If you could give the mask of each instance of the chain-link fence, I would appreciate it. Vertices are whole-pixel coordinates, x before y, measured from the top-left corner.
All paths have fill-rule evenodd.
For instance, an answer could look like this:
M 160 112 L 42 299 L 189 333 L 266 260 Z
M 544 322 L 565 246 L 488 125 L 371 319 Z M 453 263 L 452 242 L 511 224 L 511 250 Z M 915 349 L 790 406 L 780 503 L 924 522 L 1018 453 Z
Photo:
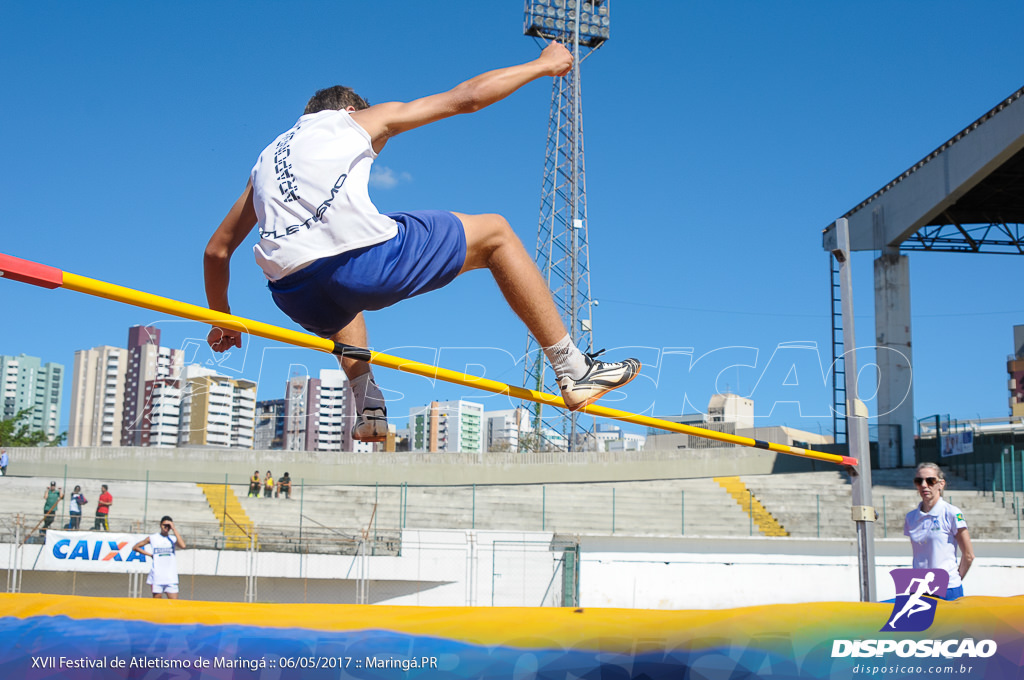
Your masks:
M 245 475 L 195 483 L 144 472 L 138 479 L 101 479 L 64 473 L 55 475 L 0 477 L 0 570 L 8 591 L 115 596 L 148 596 L 145 563 L 130 562 L 132 544 L 158 531 L 159 518 L 170 515 L 187 548 L 177 554 L 182 598 L 232 601 L 419 604 L 454 606 L 564 605 L 574 603 L 577 580 L 576 535 L 740 538 L 779 535 L 839 539 L 853 534 L 847 504 L 835 501 L 850 489 L 839 473 L 821 472 L 739 478 L 732 498 L 719 483 L 727 478 L 620 482 L 500 485 L 337 484 L 303 478 L 256 489 Z M 1020 510 L 1011 486 L 1005 507 L 998 506 L 990 489 L 985 493 L 966 489 L 956 494 L 977 538 L 1016 538 Z M 900 519 L 913 500 L 876 488 L 882 537 L 898 537 Z M 102 483 L 112 498 L 107 520 L 97 524 L 95 517 Z M 77 520 L 67 490 L 77 488 L 88 497 Z M 59 499 L 52 505 L 51 481 Z M 976 495 L 989 506 L 972 505 Z
M 305 528 L 301 538 L 294 527 L 245 525 L 245 535 L 226 537 L 219 523 L 183 521 L 174 524 L 187 549 L 177 551 L 180 596 L 188 599 L 259 602 L 377 603 L 461 606 L 564 606 L 577 602 L 578 542 L 571 538 L 512 532 L 478 532 L 471 530 L 368 529 L 352 534 L 326 527 Z M 131 548 L 150 533 L 138 523 L 112 527 L 112 531 L 50 529 L 40 536 L 38 523 L 18 514 L 4 517 L 0 560 L 7 591 L 116 597 L 148 597 L 150 591 L 145 581 L 150 565 Z
M 426 486 L 410 484 L 338 485 L 295 479 L 287 490 L 275 484 L 269 494 L 242 476 L 216 483 L 159 479 L 147 472 L 142 479 L 102 480 L 64 473 L 47 477 L 8 476 L 1 480 L 6 493 L 0 498 L 0 565 L 9 591 L 108 596 L 148 596 L 145 569 L 97 571 L 93 568 L 127 566 L 133 544 L 157 531 L 160 517 L 170 515 L 188 549 L 178 552 L 181 598 L 233 601 L 360 603 L 365 602 L 482 606 L 574 604 L 578 585 L 576 543 L 571 537 L 580 533 L 681 535 L 691 533 L 742 535 L 750 530 L 742 509 L 732 503 L 727 512 L 707 512 L 719 492 L 712 479 L 631 483 Z M 102 483 L 113 500 L 103 523 L 94 519 Z M 78 487 L 88 498 L 76 519 L 68 490 Z M 50 481 L 62 495 L 46 526 Z

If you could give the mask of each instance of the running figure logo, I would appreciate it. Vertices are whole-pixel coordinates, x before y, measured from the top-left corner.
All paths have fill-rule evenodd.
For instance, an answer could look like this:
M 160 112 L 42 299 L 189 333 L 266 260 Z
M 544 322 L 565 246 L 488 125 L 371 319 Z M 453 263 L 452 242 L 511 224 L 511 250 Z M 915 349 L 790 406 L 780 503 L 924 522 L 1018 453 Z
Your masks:
M 897 594 L 894 603 L 893 614 L 881 631 L 921 632 L 932 626 L 939 598 L 945 597 L 949 576 L 945 570 L 923 569 L 897 569 L 890 572 L 894 580 Z

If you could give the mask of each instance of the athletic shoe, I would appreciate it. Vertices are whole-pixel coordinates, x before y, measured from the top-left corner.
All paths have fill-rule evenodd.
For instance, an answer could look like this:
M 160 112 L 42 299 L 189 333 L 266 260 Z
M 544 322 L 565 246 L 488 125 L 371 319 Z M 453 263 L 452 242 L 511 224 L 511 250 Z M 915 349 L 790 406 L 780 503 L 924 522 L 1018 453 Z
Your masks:
M 366 442 L 384 442 L 387 436 L 388 426 L 386 408 L 364 408 L 362 412 L 358 415 L 352 431 L 352 438 L 357 441 Z
M 584 354 L 589 368 L 579 380 L 566 375 L 557 380 L 566 406 L 570 411 L 576 411 L 592 403 L 608 392 L 623 386 L 633 380 L 640 371 L 641 365 L 637 359 L 631 358 L 621 362 L 602 362 L 595 359 L 601 352 Z

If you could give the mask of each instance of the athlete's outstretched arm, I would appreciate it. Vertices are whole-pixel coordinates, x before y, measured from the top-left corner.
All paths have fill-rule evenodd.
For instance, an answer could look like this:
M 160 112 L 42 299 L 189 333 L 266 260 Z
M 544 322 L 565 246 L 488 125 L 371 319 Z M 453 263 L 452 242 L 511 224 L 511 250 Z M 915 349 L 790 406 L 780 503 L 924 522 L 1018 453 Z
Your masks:
M 573 57 L 565 47 L 555 41 L 545 48 L 537 59 L 527 63 L 486 72 L 460 84 L 449 91 L 408 102 L 392 102 L 384 103 L 351 113 L 353 119 L 371 135 L 373 149 L 379 152 L 390 138 L 402 132 L 459 114 L 474 112 L 506 97 L 528 83 L 545 76 L 561 76 L 567 74 L 572 65 Z
M 230 306 L 228 300 L 228 289 L 230 274 L 230 260 L 233 253 L 256 224 L 257 220 L 252 198 L 254 193 L 250 181 L 211 238 L 204 252 L 204 278 L 209 309 L 230 313 Z M 234 330 L 214 326 L 208 336 L 208 342 L 215 351 L 222 352 L 234 346 L 241 347 L 241 332 Z

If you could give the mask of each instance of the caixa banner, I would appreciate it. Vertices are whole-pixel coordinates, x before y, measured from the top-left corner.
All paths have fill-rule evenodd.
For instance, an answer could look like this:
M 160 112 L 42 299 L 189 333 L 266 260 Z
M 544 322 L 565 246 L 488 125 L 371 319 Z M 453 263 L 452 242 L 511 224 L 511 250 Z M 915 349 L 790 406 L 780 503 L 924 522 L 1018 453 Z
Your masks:
M 39 563 L 39 568 L 62 571 L 119 573 L 140 572 L 148 572 L 150 567 L 147 556 L 132 551 L 132 547 L 147 536 L 139 534 L 76 531 L 64 531 L 48 530 L 46 536 L 46 541 Z

